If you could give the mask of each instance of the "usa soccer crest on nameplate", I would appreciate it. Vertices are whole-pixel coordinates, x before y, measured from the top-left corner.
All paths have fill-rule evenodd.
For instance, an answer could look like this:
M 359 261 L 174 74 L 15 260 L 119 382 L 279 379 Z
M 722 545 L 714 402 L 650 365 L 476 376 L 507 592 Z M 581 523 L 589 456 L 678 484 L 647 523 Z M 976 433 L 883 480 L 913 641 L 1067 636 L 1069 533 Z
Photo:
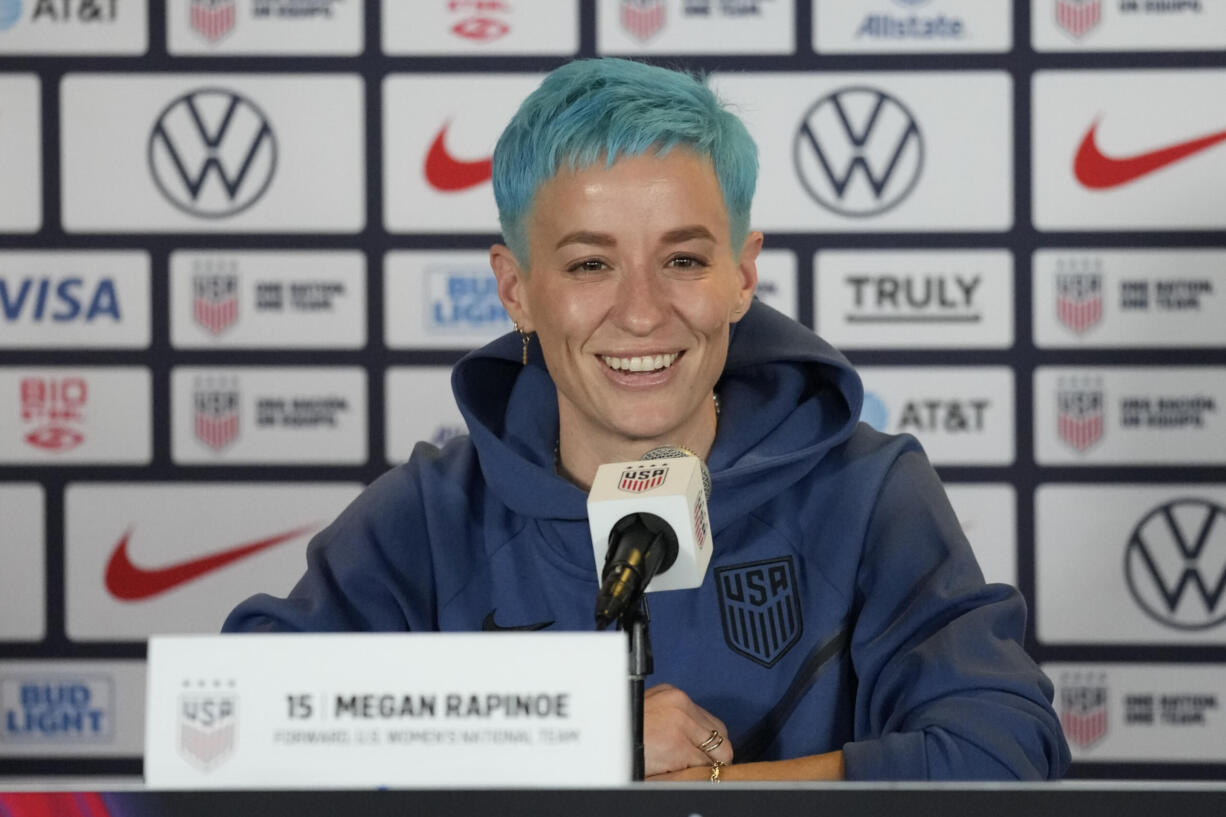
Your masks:
M 179 753 L 194 766 L 205 772 L 210 771 L 222 764 L 235 751 L 238 720 L 238 697 L 232 681 L 208 681 L 186 682 L 179 699 L 178 742 Z

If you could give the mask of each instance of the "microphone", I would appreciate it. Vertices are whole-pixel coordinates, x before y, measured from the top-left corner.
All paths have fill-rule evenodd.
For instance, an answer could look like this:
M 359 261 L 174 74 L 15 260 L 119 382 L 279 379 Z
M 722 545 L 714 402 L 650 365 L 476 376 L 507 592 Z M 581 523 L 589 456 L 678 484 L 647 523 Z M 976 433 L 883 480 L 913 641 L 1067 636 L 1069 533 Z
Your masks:
M 667 446 L 652 449 L 638 461 L 600 465 L 586 501 L 596 564 L 603 566 L 595 613 L 597 628 L 602 630 L 638 602 L 643 592 L 695 588 L 702 585 L 712 553 L 707 501 L 711 488 L 710 476 L 705 464 L 691 452 Z

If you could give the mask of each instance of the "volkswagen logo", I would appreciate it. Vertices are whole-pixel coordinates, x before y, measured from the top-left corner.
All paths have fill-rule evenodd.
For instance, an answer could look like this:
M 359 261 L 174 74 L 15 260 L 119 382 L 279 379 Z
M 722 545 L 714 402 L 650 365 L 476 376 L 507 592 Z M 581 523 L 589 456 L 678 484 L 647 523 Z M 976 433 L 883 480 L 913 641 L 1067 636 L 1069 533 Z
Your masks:
M 1125 558 L 1125 574 L 1132 597 L 1146 614 L 1165 625 L 1182 630 L 1204 630 L 1226 621 L 1226 605 L 1220 605 L 1226 586 L 1226 508 L 1204 499 L 1184 498 L 1165 503 L 1152 510 L 1137 524 L 1128 541 Z
M 242 212 L 259 200 L 271 184 L 277 166 L 277 144 L 267 116 L 250 100 L 230 90 L 207 88 L 189 92 L 171 102 L 158 116 L 149 138 L 148 159 L 151 175 L 161 194 L 176 207 L 192 215 L 204 218 L 223 218 Z
M 915 118 L 902 102 L 885 92 L 869 87 L 847 87 L 834 92 L 816 101 L 805 114 L 794 138 L 794 160 L 798 176 L 808 194 L 823 207 L 847 217 L 870 217 L 886 212 L 907 198 L 920 178 L 924 157 L 923 138 Z

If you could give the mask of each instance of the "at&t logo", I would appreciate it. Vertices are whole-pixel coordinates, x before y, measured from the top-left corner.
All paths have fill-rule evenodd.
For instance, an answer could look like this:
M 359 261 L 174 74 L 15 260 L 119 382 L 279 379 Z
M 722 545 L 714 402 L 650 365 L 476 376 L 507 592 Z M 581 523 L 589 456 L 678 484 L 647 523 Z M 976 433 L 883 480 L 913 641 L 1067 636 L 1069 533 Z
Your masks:
M 806 112 L 794 140 L 794 160 L 798 176 L 806 192 L 822 206 L 838 214 L 850 217 L 870 217 L 889 211 L 908 197 L 920 178 L 924 159 L 924 142 L 917 121 L 903 103 L 885 92 L 869 87 L 847 87 L 820 99 Z
M 259 200 L 271 184 L 277 165 L 277 143 L 268 119 L 253 102 L 230 90 L 208 88 L 190 92 L 174 100 L 161 112 L 154 125 L 148 142 L 148 161 L 152 177 L 161 194 L 176 207 L 192 215 L 204 218 L 223 218 L 242 212 Z
M 1226 590 L 1226 508 L 1204 499 L 1186 498 L 1165 503 L 1153 509 L 1137 524 L 1128 541 L 1125 557 L 1125 575 L 1133 598 L 1146 614 L 1165 625 L 1182 630 L 1204 630 L 1226 621 L 1226 611 L 1219 605 Z
M 0 31 L 8 30 L 17 24 L 21 17 L 22 11 L 22 4 L 21 0 L 0 0 Z

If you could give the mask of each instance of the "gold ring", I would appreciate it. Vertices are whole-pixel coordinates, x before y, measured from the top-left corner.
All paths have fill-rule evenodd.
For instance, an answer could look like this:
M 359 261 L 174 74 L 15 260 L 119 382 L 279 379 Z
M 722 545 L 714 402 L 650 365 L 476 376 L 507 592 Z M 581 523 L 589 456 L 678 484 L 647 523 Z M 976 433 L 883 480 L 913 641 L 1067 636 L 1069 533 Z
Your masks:
M 697 746 L 703 753 L 708 753 L 719 747 L 724 742 L 724 738 L 717 730 L 713 729 L 707 739 Z

